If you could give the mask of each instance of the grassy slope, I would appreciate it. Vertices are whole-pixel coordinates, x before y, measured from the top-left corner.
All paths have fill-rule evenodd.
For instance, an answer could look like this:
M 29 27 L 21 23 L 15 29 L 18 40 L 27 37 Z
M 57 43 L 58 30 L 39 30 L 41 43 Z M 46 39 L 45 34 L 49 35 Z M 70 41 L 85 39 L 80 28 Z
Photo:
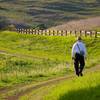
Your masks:
M 72 45 L 75 41 L 75 37 L 71 36 L 72 37 L 67 36 L 69 37 L 53 36 L 55 37 L 49 36 L 51 37 L 45 36 L 41 36 L 27 35 L 23 35 L 12 32 L 0 32 L 0 51 L 5 51 L 12 54 L 16 54 L 16 56 L 14 55 L 10 55 L 0 54 L 0 86 L 10 85 L 12 84 L 25 82 L 36 81 L 44 80 L 45 79 L 56 76 L 56 75 L 59 76 L 63 74 L 65 74 L 69 72 L 69 69 L 66 70 L 66 61 L 69 66 L 72 66 L 70 52 L 71 54 L 71 49 Z M 100 40 L 99 38 L 95 39 L 96 38 L 92 38 L 86 37 L 88 38 L 84 38 L 85 43 L 88 48 L 88 57 L 86 65 L 88 67 L 92 66 L 99 63 L 100 59 Z
M 31 100 L 35 98 L 37 100 L 74 100 L 72 99 L 77 100 L 81 99 L 84 100 L 89 100 L 91 97 L 91 100 L 99 100 L 100 98 L 99 91 L 100 93 L 100 71 L 95 72 L 87 73 L 84 77 L 76 78 L 72 78 L 62 82 L 55 84 L 51 84 L 53 85 L 43 87 L 36 90 L 33 90 L 32 92 L 25 95 L 19 98 L 21 99 L 18 100 Z
M 66 0 L 35 0 L 0 0 L 0 16 L 4 16 L 8 18 L 9 19 L 14 20 L 21 23 L 22 22 L 29 23 L 27 24 L 43 23 L 47 24 L 47 26 L 57 25 L 68 21 L 71 20 L 76 20 L 82 18 L 87 18 L 91 16 L 100 16 L 100 1 L 98 0 Z
M 47 95 L 49 96 L 44 96 L 46 97 L 42 100 L 81 100 L 79 99 L 84 100 L 89 100 L 91 97 L 91 100 L 99 100 L 100 98 L 100 72 L 98 71 L 99 72 L 91 73 L 90 73 L 81 78 L 69 80 L 70 81 L 66 81 L 62 83 L 57 85 L 53 90 L 54 91 L 50 90 L 52 91 Z

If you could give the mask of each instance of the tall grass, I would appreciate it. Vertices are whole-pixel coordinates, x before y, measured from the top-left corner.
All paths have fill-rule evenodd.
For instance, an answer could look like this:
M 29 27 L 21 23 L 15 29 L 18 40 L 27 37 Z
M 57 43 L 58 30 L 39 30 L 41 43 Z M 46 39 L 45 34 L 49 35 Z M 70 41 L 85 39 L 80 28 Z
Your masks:
M 51 77 L 58 74 L 64 73 L 64 67 L 63 63 L 61 66 L 61 62 L 60 62 L 56 60 L 45 59 L 41 59 L 37 58 L 39 59 L 33 58 L 35 59 L 31 58 L 33 59 L 27 58 L 22 58 L 11 56 L 7 56 L 7 55 L 5 56 L 4 54 L 0 54 L 0 83 L 3 83 L 1 84 L 0 85 L 0 86 L 7 85 L 15 84 L 25 82 L 29 82 L 34 80 L 35 81 L 39 81 L 49 78 L 47 77 Z

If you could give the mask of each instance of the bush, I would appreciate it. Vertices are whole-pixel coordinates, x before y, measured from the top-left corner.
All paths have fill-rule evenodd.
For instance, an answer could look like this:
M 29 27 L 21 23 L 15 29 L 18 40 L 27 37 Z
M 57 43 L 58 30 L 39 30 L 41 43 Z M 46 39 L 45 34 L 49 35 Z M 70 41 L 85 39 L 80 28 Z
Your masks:
M 9 24 L 9 22 L 6 18 L 0 17 L 0 30 L 5 30 L 6 28 Z
M 9 25 L 5 28 L 10 31 L 15 31 L 16 29 L 15 25 L 11 24 L 12 25 Z
M 45 24 L 40 24 L 38 25 L 37 25 L 36 29 L 41 30 L 47 29 L 46 28 Z
M 45 24 L 38 24 L 36 25 L 32 25 L 31 27 L 38 30 L 43 30 L 47 28 Z

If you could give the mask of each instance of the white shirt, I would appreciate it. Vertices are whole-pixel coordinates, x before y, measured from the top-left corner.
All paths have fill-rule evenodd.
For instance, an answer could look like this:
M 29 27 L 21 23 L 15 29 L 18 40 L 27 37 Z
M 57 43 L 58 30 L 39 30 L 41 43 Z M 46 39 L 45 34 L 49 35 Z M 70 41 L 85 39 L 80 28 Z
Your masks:
M 82 41 L 78 41 L 75 43 L 74 44 L 72 48 L 72 57 L 75 57 L 75 53 L 79 53 L 80 55 L 80 51 L 85 51 L 84 52 L 84 56 L 85 58 L 87 53 L 86 52 L 86 48 L 83 42 Z M 77 47 L 79 46 L 79 48 Z M 80 48 L 80 50 L 78 49 Z M 78 46 L 77 45 L 78 43 Z

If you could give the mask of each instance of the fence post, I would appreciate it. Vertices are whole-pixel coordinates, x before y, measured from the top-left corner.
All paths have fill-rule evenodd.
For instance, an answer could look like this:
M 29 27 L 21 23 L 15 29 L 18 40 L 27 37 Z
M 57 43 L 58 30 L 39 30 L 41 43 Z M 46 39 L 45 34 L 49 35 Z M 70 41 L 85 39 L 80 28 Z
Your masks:
M 87 37 L 87 31 L 85 31 L 85 37 Z
M 40 36 L 42 34 L 42 30 L 40 30 L 39 33 Z
M 65 32 L 65 36 L 67 36 L 67 29 Z
M 50 30 L 48 30 L 47 35 L 50 34 Z
M 84 37 L 85 35 L 85 30 L 82 30 L 81 32 Z
M 42 34 L 40 35 L 44 35 L 44 30 L 42 30 Z
M 32 29 L 30 29 L 30 34 L 32 34 Z
M 23 35 L 25 33 L 25 29 L 23 29 Z
M 97 38 L 97 30 L 95 33 L 95 38 Z
M 21 33 L 21 29 L 19 29 L 19 33 Z
M 37 35 L 37 30 L 35 30 L 35 35 Z
M 51 32 L 52 34 L 51 30 L 49 30 L 49 34 L 48 34 L 50 37 Z
M 71 30 L 70 33 L 70 37 L 72 33 L 72 32 Z
M 36 30 L 34 28 L 34 35 L 36 35 Z
M 36 35 L 38 35 L 38 30 L 36 30 Z
M 20 32 L 20 27 L 18 30 L 19 34 Z
M 32 32 L 30 30 L 32 29 L 29 29 L 29 34 Z
M 57 30 L 57 37 L 59 33 L 59 30 Z
M 45 36 L 47 36 L 48 30 L 45 30 Z
M 27 34 L 29 34 L 29 29 L 27 29 Z
M 37 30 L 37 35 L 39 35 L 39 30 Z
M 63 31 L 63 36 L 67 35 L 66 34 L 66 31 L 64 29 Z
M 82 36 L 81 29 L 80 31 L 80 36 Z
M 42 29 L 40 32 L 40 36 L 43 32 L 43 31 Z
M 92 37 L 92 31 L 90 31 L 90 37 Z
M 61 32 L 60 36 L 62 36 L 63 30 L 61 30 Z
M 53 30 L 53 37 L 55 34 L 55 30 Z
M 22 30 L 20 27 L 20 34 Z
M 54 35 L 57 36 L 57 30 L 55 30 Z
M 43 29 L 41 32 L 41 35 L 43 35 Z
M 32 35 L 34 31 L 33 30 L 32 28 Z
M 26 35 L 27 33 L 27 28 L 26 30 Z
M 25 33 L 25 29 L 23 29 L 23 35 Z
M 24 33 L 24 27 L 23 29 L 23 35 Z
M 77 37 L 77 31 L 75 29 L 75 37 Z
M 23 28 L 21 31 L 22 35 L 23 33 Z

